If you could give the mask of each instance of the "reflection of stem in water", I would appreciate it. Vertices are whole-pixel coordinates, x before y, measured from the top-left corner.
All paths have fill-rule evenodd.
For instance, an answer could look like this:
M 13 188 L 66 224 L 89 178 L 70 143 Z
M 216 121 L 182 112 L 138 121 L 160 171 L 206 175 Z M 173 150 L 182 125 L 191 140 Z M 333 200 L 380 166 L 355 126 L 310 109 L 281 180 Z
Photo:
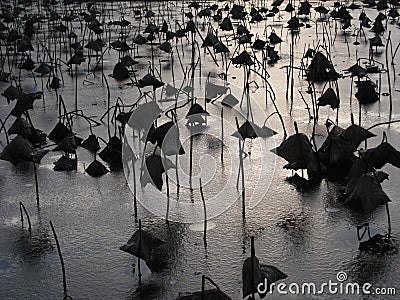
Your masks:
M 368 233 L 368 237 L 371 238 L 370 229 L 369 224 L 367 223 L 362 225 L 364 226 L 362 227 L 358 227 L 357 225 L 357 233 L 358 241 L 361 241 L 365 235 L 367 233 Z M 360 236 L 360 230 L 364 227 L 365 227 L 363 232 Z
M 27 218 L 28 224 L 28 229 L 30 234 L 31 232 L 31 221 L 28 213 L 25 207 L 22 202 L 19 202 L 20 211 L 22 227 L 23 227 L 24 223 L 23 218 L 23 210 Z

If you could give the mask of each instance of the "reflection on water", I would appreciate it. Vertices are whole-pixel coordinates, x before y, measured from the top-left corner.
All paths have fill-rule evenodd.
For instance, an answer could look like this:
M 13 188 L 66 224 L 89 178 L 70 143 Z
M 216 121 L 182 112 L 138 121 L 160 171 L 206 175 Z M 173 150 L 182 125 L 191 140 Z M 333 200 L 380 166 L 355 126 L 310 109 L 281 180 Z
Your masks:
M 129 300 L 141 299 L 146 300 L 154 299 L 158 296 L 162 294 L 162 290 L 160 286 L 155 282 L 147 282 L 134 289 L 132 289 L 126 299 Z
M 47 251 L 55 249 L 54 248 L 49 238 L 49 233 L 41 228 L 38 232 L 34 231 L 30 234 L 26 231 L 21 231 L 15 242 L 13 252 L 21 254 L 22 258 L 30 262 L 34 261 L 36 259 L 40 259 L 42 255 L 44 255 Z
M 385 283 L 380 277 L 380 274 L 384 273 L 385 269 L 386 269 L 388 264 L 390 264 L 393 258 L 393 255 L 377 255 L 361 252 L 363 253 L 357 253 L 355 257 L 349 262 L 350 273 L 348 274 L 352 276 L 352 281 L 362 283 L 376 283 L 380 284 Z

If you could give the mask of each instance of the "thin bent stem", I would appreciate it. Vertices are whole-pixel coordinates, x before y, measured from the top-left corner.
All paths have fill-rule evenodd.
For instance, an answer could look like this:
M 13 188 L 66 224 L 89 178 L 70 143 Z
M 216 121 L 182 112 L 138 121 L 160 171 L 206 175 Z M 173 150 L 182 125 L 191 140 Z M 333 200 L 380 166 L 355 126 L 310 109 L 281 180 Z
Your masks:
M 202 183 L 201 178 L 199 179 L 200 185 L 200 192 L 203 204 L 204 214 L 204 229 L 203 236 L 204 246 L 207 247 L 206 235 L 207 233 L 207 213 L 205 200 L 203 192 Z
M 59 256 L 62 269 L 63 283 L 64 295 L 65 297 L 63 298 L 70 298 L 67 294 L 67 285 L 66 278 L 65 267 L 62 254 L 61 251 L 60 245 L 58 240 L 56 232 L 53 225 L 52 221 L 49 221 L 53 234 L 54 238 L 56 243 L 57 249 Z
M 28 229 L 30 234 L 31 232 L 31 221 L 28 213 L 25 207 L 22 202 L 19 202 L 21 218 L 22 228 L 23 226 L 23 222 L 24 224 L 23 217 L 23 210 L 27 218 L 28 224 Z

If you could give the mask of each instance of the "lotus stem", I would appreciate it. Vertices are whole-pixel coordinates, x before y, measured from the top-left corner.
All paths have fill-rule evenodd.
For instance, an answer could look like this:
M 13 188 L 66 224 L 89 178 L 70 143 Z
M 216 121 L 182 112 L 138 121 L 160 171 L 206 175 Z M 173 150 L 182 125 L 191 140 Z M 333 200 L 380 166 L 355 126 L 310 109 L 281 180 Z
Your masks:
M 30 235 L 31 233 L 31 229 L 32 229 L 31 225 L 31 221 L 28 213 L 25 207 L 22 202 L 19 202 L 20 211 L 22 227 L 23 227 L 24 223 L 23 218 L 23 210 L 27 218 L 28 224 L 28 228 Z
M 221 156 L 220 154 L 221 160 L 222 165 L 224 161 L 223 153 L 224 149 L 224 121 L 223 106 L 221 109 Z
M 141 275 L 142 277 L 141 270 L 140 261 L 142 242 L 142 226 L 141 219 L 139 219 L 139 246 L 138 263 L 138 270 L 139 284 L 141 284 Z
M 64 262 L 60 246 L 55 229 L 53 225 L 52 221 L 49 221 L 53 234 L 56 244 L 58 253 L 60 260 L 62 271 L 63 281 L 64 299 L 69 298 L 69 299 L 71 298 L 67 293 L 67 288 L 66 275 Z
M 205 248 L 207 248 L 207 238 L 206 240 L 207 232 L 207 213 L 205 200 L 203 192 L 202 183 L 201 178 L 199 179 L 200 187 L 200 192 L 203 204 L 204 214 L 204 222 L 203 239 Z
M 252 299 L 255 299 L 255 291 L 254 293 L 255 285 L 254 271 L 255 255 L 254 237 L 255 236 L 251 236 L 251 269 L 252 275 L 251 273 L 252 287 Z
M 243 147 L 242 149 L 241 136 L 239 130 L 239 125 L 237 117 L 235 117 L 236 127 L 237 127 L 237 131 L 239 135 L 238 142 L 239 140 L 239 162 L 240 160 L 239 172 L 241 172 L 242 190 L 242 219 L 245 220 L 246 213 L 245 196 L 245 184 L 244 179 L 245 181 L 244 174 L 244 170 L 243 159 L 242 155 L 244 146 L 244 140 L 243 143 Z
M 389 111 L 389 122 L 391 121 L 392 115 L 393 106 L 391 82 L 390 76 L 389 65 L 388 53 L 389 43 L 391 43 L 391 31 L 389 31 L 388 37 L 385 50 L 386 68 L 387 76 L 389 91 L 389 98 L 390 102 L 388 103 L 390 104 Z M 389 125 L 390 127 L 390 122 Z
M 34 174 L 35 185 L 36 197 L 36 201 L 38 208 L 40 204 L 39 203 L 39 188 L 38 184 L 37 171 L 36 164 L 37 163 L 33 162 Z

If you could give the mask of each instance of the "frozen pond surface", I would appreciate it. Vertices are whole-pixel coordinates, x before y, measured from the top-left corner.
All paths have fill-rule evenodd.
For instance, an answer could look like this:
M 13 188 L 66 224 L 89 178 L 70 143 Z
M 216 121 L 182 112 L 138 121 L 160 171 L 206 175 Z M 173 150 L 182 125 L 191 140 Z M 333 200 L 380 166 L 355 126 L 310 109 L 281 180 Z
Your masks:
M 99 178 L 91 178 L 83 171 L 93 160 L 93 155 L 78 147 L 77 155 L 79 160 L 76 172 L 53 172 L 53 163 L 61 156 L 60 152 L 50 152 L 43 159 L 37 170 L 40 193 L 40 209 L 36 205 L 32 163 L 14 167 L 9 162 L 0 161 L 0 299 L 62 299 L 63 293 L 60 262 L 48 220 L 55 225 L 64 258 L 69 294 L 75 299 L 175 299 L 181 292 L 200 290 L 202 273 L 208 275 L 233 299 L 241 299 L 243 260 L 250 255 L 250 236 L 255 236 L 256 255 L 262 263 L 276 266 L 289 276 L 284 282 L 313 282 L 317 284 L 335 279 L 339 271 L 347 272 L 349 282 L 369 282 L 375 287 L 398 287 L 400 260 L 398 253 L 370 254 L 359 251 L 355 224 L 360 221 L 336 199 L 342 186 L 324 180 L 317 188 L 302 193 L 286 180 L 292 171 L 282 169 L 286 162 L 277 156 L 275 171 L 268 191 L 256 208 L 246 210 L 246 222 L 242 221 L 241 200 L 237 200 L 226 212 L 210 221 L 207 237 L 207 250 L 203 245 L 201 225 L 168 222 L 138 205 L 138 213 L 144 228 L 167 242 L 156 250 L 149 264 L 154 274 L 144 274 L 141 285 L 133 273 L 134 257 L 120 250 L 137 228 L 134 217 L 133 196 L 122 170 L 111 172 Z M 291 15 L 282 9 L 280 17 L 257 23 L 246 23 L 250 31 L 264 40 L 273 30 L 282 37 L 283 43 L 275 47 L 281 58 L 275 65 L 266 67 L 289 135 L 294 133 L 293 122 L 297 121 L 300 132 L 311 134 L 313 127 L 298 90 L 302 90 L 310 106 L 311 102 L 305 91 L 308 85 L 295 69 L 293 110 L 290 116 L 291 102 L 286 100 L 286 74 L 284 66 L 289 66 L 291 35 L 284 26 Z M 107 89 L 99 72 L 88 74 L 88 58 L 77 68 L 78 108 L 98 120 L 107 109 Z M 336 39 L 331 45 L 331 58 L 339 74 L 356 62 L 356 57 L 368 57 L 369 44 L 362 39 L 357 47 L 352 44 L 356 38 L 350 29 L 345 37 L 339 23 L 331 21 L 329 30 Z M 163 53 L 154 45 L 155 65 L 165 83 L 172 82 L 172 69 L 176 80 L 183 80 L 183 75 L 176 51 L 180 51 L 183 67 L 189 67 L 191 62 L 191 47 L 188 39 L 172 40 L 174 63 L 170 54 Z M 105 9 L 104 22 L 120 19 L 121 13 L 132 23 L 127 41 L 130 46 L 134 37 L 146 27 L 146 18 L 135 18 L 134 10 L 145 11 L 142 1 L 98 4 L 99 9 Z M 132 104 L 140 97 L 138 88 L 131 85 L 129 80 L 121 82 L 109 77 L 118 58 L 118 51 L 110 50 L 104 53 L 104 72 L 109 83 L 112 105 L 119 96 L 125 104 Z M 58 110 L 55 91 L 44 87 L 44 99 L 36 100 L 30 114 L 34 124 L 48 134 L 57 123 Z M 381 185 L 391 200 L 392 234 L 395 243 L 400 240 L 399 170 L 387 164 L 384 168 L 390 179 Z M 151 8 L 158 17 L 153 20 L 161 26 L 165 18 L 175 31 L 177 22 L 182 26 L 189 20 L 181 14 L 188 11 L 188 3 L 152 1 Z M 257 153 L 257 142 L 271 150 L 284 139 L 278 117 L 270 117 L 270 126 L 280 133 L 273 138 L 246 141 L 246 148 L 253 153 L 245 159 L 246 171 L 257 172 L 263 153 Z M 323 42 L 321 23 L 310 22 L 311 28 L 303 27 L 296 38 L 294 48 L 294 65 L 299 66 L 304 49 Z M 352 108 L 349 101 L 351 78 L 338 79 L 341 99 L 339 126 L 350 126 L 350 111 L 358 118 L 359 110 L 353 87 Z M 366 128 L 389 119 L 389 96 L 382 96 L 381 101 L 361 108 L 362 125 Z M 195 174 L 203 155 L 212 156 L 219 167 L 220 144 L 214 145 L 211 136 L 195 139 L 193 158 Z M 72 76 L 62 64 L 64 85 L 57 91 L 65 100 L 68 110 L 74 110 L 75 90 L 75 67 Z M 389 127 L 380 126 L 371 130 L 378 136 L 368 141 L 368 147 L 379 145 L 384 130 L 392 146 L 400 149 L 399 122 Z M 251 97 L 264 111 L 254 111 L 254 119 L 258 125 L 264 122 L 263 115 L 275 112 L 271 102 L 265 103 L 265 87 L 252 88 Z M 151 45 L 144 45 L 134 52 L 139 63 L 133 67 L 137 79 L 148 73 L 152 49 Z M 327 117 L 335 121 L 337 112 L 323 106 L 319 112 L 320 119 L 316 127 L 316 142 L 320 146 L 328 134 L 324 124 Z M 201 67 L 196 68 L 196 76 L 207 77 L 210 72 L 216 76 L 224 70 L 216 65 L 208 53 L 201 49 Z M 386 209 L 382 205 L 366 219 L 374 231 L 383 234 L 387 231 Z M 400 119 L 398 68 L 392 73 L 393 119 Z M 30 72 L 21 70 L 21 83 L 25 91 L 42 91 L 41 78 L 36 75 L 37 86 Z M 21 228 L 18 204 L 21 200 L 26 207 L 32 219 L 32 234 Z M 243 70 L 231 65 L 227 80 L 236 87 L 243 87 Z M 73 128 L 79 137 L 86 138 L 89 134 L 88 124 L 83 118 L 74 118 Z M 201 202 L 199 190 L 182 189 L 180 199 Z M 33 61 L 47 60 L 38 41 L 33 39 Z M 387 31 L 391 31 L 394 48 L 399 42 L 398 25 L 388 20 Z M 219 192 L 221 186 L 211 181 L 204 189 L 206 198 Z M 92 128 L 95 134 L 107 140 L 107 124 Z M 82 39 L 81 23 L 76 20 L 66 24 Z M 2 98 L 0 116 L 3 121 L 12 107 Z M 111 30 L 102 39 L 117 40 L 118 27 L 106 27 Z M 374 57 L 385 64 L 385 48 L 380 46 Z M 211 114 L 219 115 L 220 103 L 206 106 Z M 207 34 L 207 24 L 198 18 L 199 30 L 203 37 Z M 47 34 L 47 20 L 39 30 L 38 37 L 42 40 Z M 382 73 L 382 93 L 388 92 L 386 74 Z M 376 9 L 364 8 L 372 21 L 378 13 Z M 316 299 L 338 299 L 338 295 L 319 295 Z M 68 8 L 60 4 L 53 7 L 62 15 Z M 77 12 L 86 9 L 86 4 L 69 6 Z M 230 58 L 237 43 L 229 37 Z M 351 10 L 356 26 L 360 9 Z M 26 6 L 27 13 L 37 12 L 37 6 Z M 50 53 L 61 46 L 49 42 Z M 371 295 L 366 299 L 386 299 L 390 297 Z M 217 179 L 223 184 L 226 174 L 220 172 Z M 375 35 L 368 29 L 364 29 L 367 39 Z M 360 294 L 343 298 L 365 299 Z M 321 92 L 324 84 L 316 84 L 316 91 Z M 69 60 L 69 54 L 62 53 L 61 60 Z M 291 226 L 279 226 L 289 218 Z M 90 69 L 94 67 L 96 58 L 91 57 Z M 227 118 L 234 119 L 229 110 L 225 110 Z M 311 20 L 315 22 L 317 15 L 312 10 Z M 209 25 L 217 29 L 217 23 L 211 20 Z M 95 36 L 86 35 L 84 44 Z M 10 84 L 1 82 L 0 91 Z M 332 9 L 333 0 L 324 4 Z M 378 80 L 379 75 L 370 75 L 373 80 Z M 171 194 L 176 196 L 176 188 L 171 188 Z M 188 149 L 189 141 L 184 141 L 183 146 Z M 258 7 L 264 1 L 253 1 Z M 2 133 L 2 149 L 6 142 Z M 220 63 L 222 56 L 215 55 Z M 226 3 L 218 2 L 221 7 Z

